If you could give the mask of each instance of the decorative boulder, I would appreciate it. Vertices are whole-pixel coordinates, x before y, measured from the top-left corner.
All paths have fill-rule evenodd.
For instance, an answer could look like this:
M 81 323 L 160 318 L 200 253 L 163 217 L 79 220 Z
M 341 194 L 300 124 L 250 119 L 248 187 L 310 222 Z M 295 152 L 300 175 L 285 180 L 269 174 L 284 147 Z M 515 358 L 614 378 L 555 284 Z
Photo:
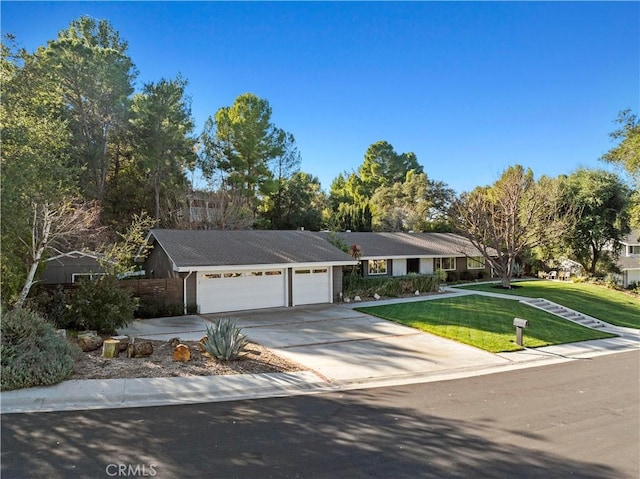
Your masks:
M 421 295 L 420 294 L 420 291 L 418 290 L 416 290 L 414 294 L 417 296 Z
M 181 342 L 180 338 L 176 337 L 169 340 L 168 341 L 171 347 L 175 349 Z
M 153 344 L 148 341 L 139 341 L 135 342 L 131 342 L 128 346 L 127 351 L 127 358 L 135 358 L 146 357 L 150 356 L 153 352 Z
M 357 295 L 354 297 L 354 301 L 358 302 L 362 301 L 361 297 Z
M 347 297 L 345 297 L 344 300 L 345 303 L 350 303 L 351 301 L 351 299 Z
M 191 357 L 191 353 L 189 347 L 183 344 L 178 344 L 175 348 L 173 352 L 173 358 L 175 361 L 184 362 L 190 361 Z
M 204 346 L 208 341 L 208 336 L 205 336 L 201 338 L 198 343 L 198 348 L 201 350 L 199 351 L 205 352 L 206 350 Z
M 374 295 L 374 299 L 379 300 L 381 298 L 379 294 L 375 293 Z

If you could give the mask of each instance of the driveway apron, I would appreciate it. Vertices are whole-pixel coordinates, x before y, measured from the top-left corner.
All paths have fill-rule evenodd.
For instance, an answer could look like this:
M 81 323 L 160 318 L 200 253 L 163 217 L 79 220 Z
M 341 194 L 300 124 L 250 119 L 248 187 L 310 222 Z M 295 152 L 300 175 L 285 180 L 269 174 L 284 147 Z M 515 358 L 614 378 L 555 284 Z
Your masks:
M 354 381 L 423 374 L 445 370 L 456 370 L 509 363 L 506 359 L 481 350 L 388 321 L 370 316 L 355 310 L 337 305 L 315 305 L 299 307 L 203 315 L 208 320 L 226 317 L 234 319 L 249 339 L 268 347 L 278 354 L 311 369 L 326 379 L 333 382 Z

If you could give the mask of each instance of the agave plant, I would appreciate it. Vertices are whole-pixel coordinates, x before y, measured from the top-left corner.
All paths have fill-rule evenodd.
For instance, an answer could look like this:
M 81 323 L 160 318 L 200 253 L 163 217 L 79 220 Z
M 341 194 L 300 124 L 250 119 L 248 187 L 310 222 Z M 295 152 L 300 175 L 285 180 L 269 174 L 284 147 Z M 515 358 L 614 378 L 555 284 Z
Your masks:
M 512 271 L 513 275 L 519 278 L 523 275 L 524 271 L 524 267 L 519 263 L 514 263 L 512 267 Z
M 203 345 L 204 349 L 210 354 L 220 360 L 230 360 L 236 358 L 243 350 L 248 343 L 246 336 L 241 333 L 241 329 L 231 319 L 225 318 L 219 320 L 212 325 L 207 327 L 207 339 Z

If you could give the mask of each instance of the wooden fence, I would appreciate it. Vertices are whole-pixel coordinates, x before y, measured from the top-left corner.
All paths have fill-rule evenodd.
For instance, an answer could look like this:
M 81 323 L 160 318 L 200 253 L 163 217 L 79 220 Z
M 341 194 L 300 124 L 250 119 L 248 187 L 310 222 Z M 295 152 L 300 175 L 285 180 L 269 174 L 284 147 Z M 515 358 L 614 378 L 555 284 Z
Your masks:
M 129 289 L 137 298 L 151 299 L 160 304 L 183 304 L 183 280 L 180 278 L 167 278 L 163 279 L 132 279 L 119 281 L 118 284 L 121 288 Z

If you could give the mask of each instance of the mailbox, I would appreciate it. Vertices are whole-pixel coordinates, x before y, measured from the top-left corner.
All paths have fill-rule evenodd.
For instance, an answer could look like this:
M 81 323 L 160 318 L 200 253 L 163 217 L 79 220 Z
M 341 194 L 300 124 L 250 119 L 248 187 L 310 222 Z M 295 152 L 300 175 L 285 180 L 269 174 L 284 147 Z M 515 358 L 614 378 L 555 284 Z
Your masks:
M 523 328 L 528 328 L 529 324 L 528 320 L 523 319 L 519 318 L 514 318 L 513 323 L 513 324 L 516 328 L 516 342 L 519 346 L 523 346 Z
M 523 319 L 519 318 L 514 318 L 513 323 L 513 325 L 519 328 L 526 328 L 530 325 L 529 324 L 528 320 Z

